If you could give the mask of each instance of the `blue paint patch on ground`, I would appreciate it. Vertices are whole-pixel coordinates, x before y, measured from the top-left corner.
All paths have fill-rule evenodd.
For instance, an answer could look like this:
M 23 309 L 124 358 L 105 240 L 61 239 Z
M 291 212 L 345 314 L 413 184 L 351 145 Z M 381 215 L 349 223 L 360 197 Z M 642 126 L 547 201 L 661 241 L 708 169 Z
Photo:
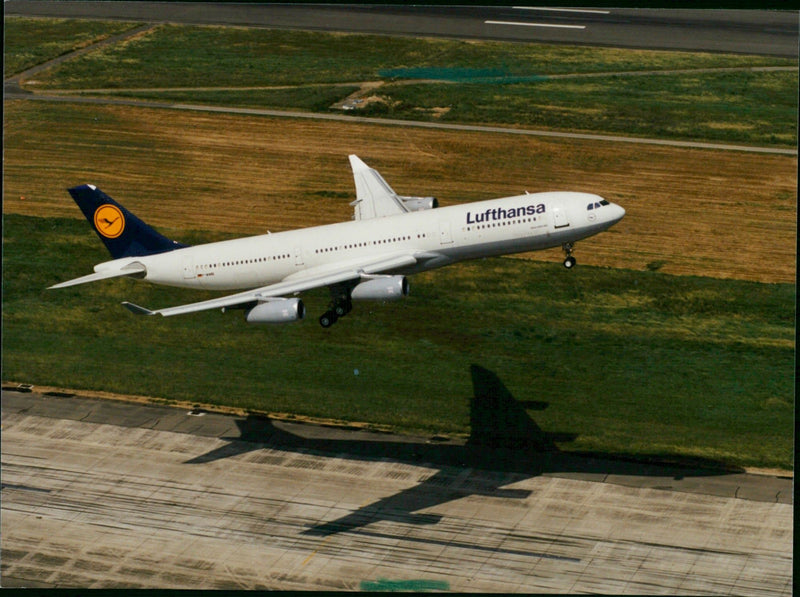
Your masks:
M 445 581 L 431 580 L 397 580 L 379 579 L 375 581 L 362 581 L 360 584 L 360 591 L 387 592 L 415 592 L 438 591 L 449 591 L 449 582 Z
M 386 69 L 379 71 L 379 75 L 384 78 L 433 80 L 474 83 L 510 83 L 546 81 L 548 77 L 540 75 L 512 75 L 498 68 L 479 69 L 452 67 L 454 68 L 432 67 L 416 67 L 412 68 L 404 68 Z

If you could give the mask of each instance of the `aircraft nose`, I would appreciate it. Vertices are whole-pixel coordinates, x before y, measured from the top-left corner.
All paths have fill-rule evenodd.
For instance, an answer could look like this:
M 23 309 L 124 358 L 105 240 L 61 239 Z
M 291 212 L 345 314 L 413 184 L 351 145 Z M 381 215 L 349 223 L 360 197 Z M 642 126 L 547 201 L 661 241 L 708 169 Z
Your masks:
M 626 215 L 626 210 L 621 206 L 617 204 L 612 203 L 610 207 L 612 207 L 614 211 L 612 215 L 612 219 L 614 223 L 618 222 Z

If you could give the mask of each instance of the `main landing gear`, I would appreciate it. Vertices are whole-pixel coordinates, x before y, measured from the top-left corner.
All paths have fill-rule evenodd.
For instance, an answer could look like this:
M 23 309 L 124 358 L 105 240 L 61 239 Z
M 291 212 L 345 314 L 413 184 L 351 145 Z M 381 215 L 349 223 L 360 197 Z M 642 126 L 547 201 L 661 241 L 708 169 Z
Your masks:
M 350 313 L 352 309 L 352 302 L 349 296 L 349 293 L 341 295 L 335 295 L 328 309 L 319 319 L 320 325 L 324 328 L 330 327 L 337 322 L 340 317 L 343 317 Z
M 576 259 L 572 255 L 573 247 L 573 243 L 568 242 L 562 244 L 562 248 L 566 256 L 566 257 L 563 263 L 564 267 L 568 269 L 572 269 L 576 264 Z

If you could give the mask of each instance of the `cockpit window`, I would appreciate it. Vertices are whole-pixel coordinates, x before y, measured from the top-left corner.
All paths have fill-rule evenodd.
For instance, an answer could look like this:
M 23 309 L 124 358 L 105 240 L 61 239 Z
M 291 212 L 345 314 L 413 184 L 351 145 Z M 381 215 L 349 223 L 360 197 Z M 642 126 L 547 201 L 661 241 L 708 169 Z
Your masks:
M 587 205 L 587 210 L 599 209 L 602 206 L 606 206 L 610 204 L 610 202 L 604 199 L 599 202 L 591 203 Z

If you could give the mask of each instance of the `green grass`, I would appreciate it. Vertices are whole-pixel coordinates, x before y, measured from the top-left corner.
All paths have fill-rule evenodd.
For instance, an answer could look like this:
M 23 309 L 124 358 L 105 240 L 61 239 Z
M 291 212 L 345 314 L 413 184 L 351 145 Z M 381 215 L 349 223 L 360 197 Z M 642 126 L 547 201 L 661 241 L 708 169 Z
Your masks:
M 558 46 L 493 42 L 479 42 L 401 37 L 221 27 L 162 25 L 149 34 L 129 43 L 106 48 L 79 58 L 42 78 L 40 84 L 48 88 L 125 87 L 237 86 L 330 83 L 382 79 L 381 72 L 390 69 L 422 67 L 448 69 L 498 69 L 510 76 L 524 76 L 584 72 L 606 72 L 747 66 L 796 65 L 797 61 L 768 57 Z M 108 69 L 108 64 L 119 64 L 125 68 Z
M 34 66 L 141 25 L 127 22 L 61 19 L 33 19 L 9 17 L 4 20 L 4 76 L 8 78 Z
M 578 266 L 569 273 L 558 263 L 544 264 L 506 258 L 468 263 L 413 277 L 411 296 L 395 304 L 358 303 L 352 314 L 328 331 L 314 321 L 328 300 L 324 290 L 306 294 L 310 320 L 290 325 L 264 327 L 247 325 L 239 312 L 211 312 L 171 318 L 140 318 L 128 313 L 118 303 L 125 299 L 154 308 L 197 300 L 211 295 L 120 280 L 51 291 L 48 285 L 90 272 L 92 265 L 108 258 L 84 221 L 4 216 L 3 301 L 3 379 L 37 384 L 135 394 L 389 425 L 398 429 L 457 434 L 468 432 L 472 363 L 493 371 L 519 401 L 547 402 L 547 409 L 530 413 L 545 431 L 578 435 L 562 449 L 632 454 L 706 458 L 727 464 L 792 468 L 795 287 Z M 223 236 L 165 230 L 167 234 L 191 242 Z
M 797 146 L 797 104 L 795 94 L 798 84 L 798 72 L 738 72 L 700 75 L 663 75 L 643 77 L 618 77 L 557 80 L 496 85 L 467 83 L 457 85 L 436 83 L 388 84 L 374 92 L 384 100 L 357 111 L 358 115 L 456 123 L 485 123 L 535 128 L 581 130 L 677 139 L 700 139 L 761 145 Z M 326 112 L 334 104 L 359 89 L 354 86 L 305 86 L 286 89 L 237 90 L 176 90 L 122 91 L 107 95 L 120 97 L 184 103 Z
M 793 147 L 797 144 L 797 72 L 746 72 L 667 74 L 627 77 L 612 75 L 618 72 L 766 66 L 797 66 L 798 61 L 768 57 L 449 40 L 238 28 L 163 25 L 134 40 L 85 54 L 38 76 L 34 89 L 111 89 L 121 96 L 191 103 L 324 111 L 356 89 L 340 85 L 368 81 L 383 81 L 388 84 L 374 92 L 387 100 L 355 113 L 398 118 L 550 128 Z M 609 77 L 548 80 L 546 76 L 576 73 L 609 73 Z M 11 19 L 16 31 L 44 27 L 38 20 Z M 64 36 L 66 48 L 79 34 L 54 28 L 50 37 Z M 6 49 L 9 61 L 29 50 L 16 42 Z M 400 84 L 424 76 L 451 82 Z M 296 86 L 293 90 L 250 90 L 243 87 Z M 215 91 L 175 90 L 181 87 L 213 87 Z M 45 54 L 53 52 L 34 43 L 30 44 Z
M 520 126 L 592 131 L 600 130 L 615 133 L 667 138 L 704 139 L 755 144 L 797 146 L 797 72 L 727 72 L 692 75 L 612 76 L 605 78 L 566 79 L 495 86 L 483 84 L 447 85 L 435 84 L 391 85 L 381 88 L 379 93 L 387 101 L 371 105 L 371 115 L 459 122 L 486 122 Z M 443 116 L 434 116 L 434 108 L 449 108 Z

